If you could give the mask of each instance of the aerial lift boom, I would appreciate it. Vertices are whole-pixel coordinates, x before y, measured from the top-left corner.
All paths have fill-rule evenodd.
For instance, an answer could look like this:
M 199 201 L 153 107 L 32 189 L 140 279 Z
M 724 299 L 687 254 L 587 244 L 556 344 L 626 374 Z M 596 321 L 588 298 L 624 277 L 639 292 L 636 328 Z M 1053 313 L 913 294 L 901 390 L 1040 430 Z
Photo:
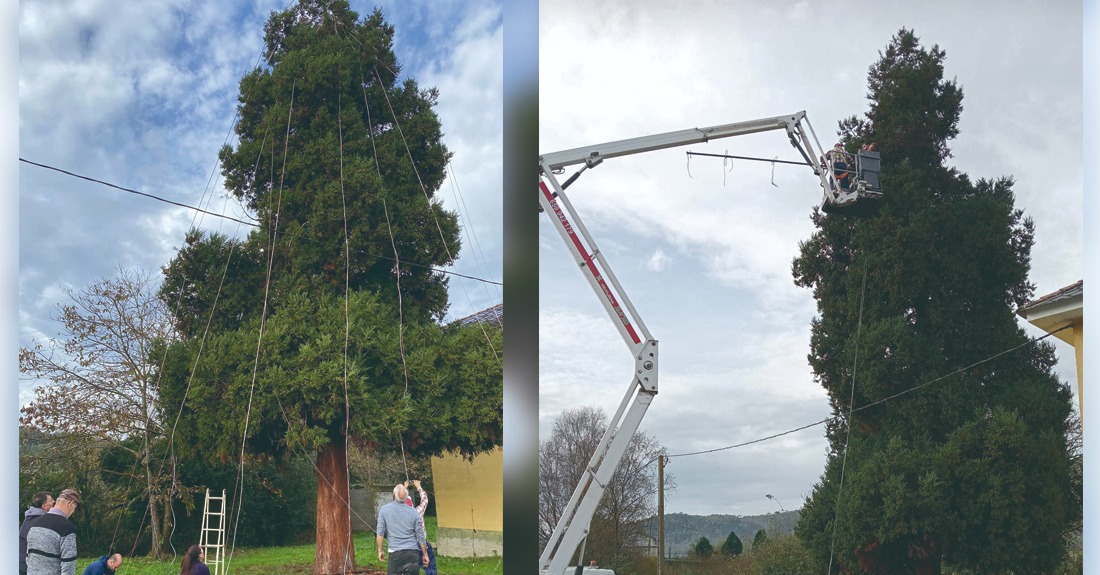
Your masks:
M 871 154 L 874 173 L 864 174 L 856 160 L 854 182 L 846 187 L 840 185 L 829 167 L 837 152 L 823 153 L 802 110 L 794 114 L 716 126 L 683 130 L 583 147 L 540 155 L 539 205 L 541 211 L 552 215 L 551 220 L 633 356 L 635 365 L 631 382 L 539 559 L 539 569 L 542 574 L 561 575 L 587 535 L 589 524 L 603 493 L 658 389 L 658 345 L 632 304 L 564 192 L 584 171 L 600 164 L 605 159 L 706 142 L 715 139 L 782 129 L 820 180 L 824 193 L 822 209 L 841 212 L 875 203 L 880 196 L 877 177 L 877 154 Z M 563 184 L 556 177 L 566 166 L 582 164 L 581 168 Z

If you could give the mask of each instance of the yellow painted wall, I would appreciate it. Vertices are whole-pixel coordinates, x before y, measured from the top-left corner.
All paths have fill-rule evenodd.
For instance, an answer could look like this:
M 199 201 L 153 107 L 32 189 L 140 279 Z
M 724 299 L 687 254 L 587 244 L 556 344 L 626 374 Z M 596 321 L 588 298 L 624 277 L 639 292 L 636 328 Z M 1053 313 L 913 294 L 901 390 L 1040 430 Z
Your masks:
M 478 455 L 470 462 L 457 455 L 449 454 L 431 459 L 432 471 L 438 527 L 484 531 L 503 531 L 503 457 L 501 448 L 497 448 L 491 452 Z
M 1075 349 L 1077 376 L 1078 388 L 1079 410 L 1081 416 L 1082 428 L 1084 415 L 1083 403 L 1083 320 L 1078 320 L 1075 324 L 1073 330 L 1074 341 L 1073 344 Z

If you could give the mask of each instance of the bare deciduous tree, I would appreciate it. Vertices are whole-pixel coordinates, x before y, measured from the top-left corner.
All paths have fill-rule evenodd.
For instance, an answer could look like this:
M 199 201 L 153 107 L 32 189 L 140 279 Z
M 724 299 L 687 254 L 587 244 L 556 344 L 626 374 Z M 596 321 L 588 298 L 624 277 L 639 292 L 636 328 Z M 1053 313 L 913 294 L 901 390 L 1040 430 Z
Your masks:
M 656 458 L 666 450 L 655 439 L 642 432 L 636 432 L 605 491 L 593 517 L 585 552 L 585 556 L 606 565 L 624 564 L 627 558 L 636 554 L 636 547 L 648 539 L 645 522 L 654 514 L 656 503 Z M 557 418 L 549 438 L 539 444 L 539 527 L 540 547 L 545 545 L 587 466 L 607 427 L 607 416 L 601 409 L 586 406 L 566 410 Z M 665 475 L 666 492 L 674 486 L 671 476 Z
M 151 553 L 159 556 L 166 533 L 171 527 L 169 512 L 172 469 L 161 469 L 162 460 L 153 454 L 156 443 L 167 435 L 155 383 L 160 359 L 153 353 L 175 337 L 164 303 L 156 297 L 156 288 L 148 272 L 120 269 L 117 277 L 101 279 L 80 290 L 65 288 L 71 303 L 59 304 L 54 319 L 62 324 L 64 335 L 20 349 L 19 363 L 24 379 L 37 382 L 34 401 L 21 408 L 20 424 L 53 436 L 80 440 L 86 449 L 118 448 L 132 455 L 136 464 L 134 480 L 144 483 L 151 537 Z

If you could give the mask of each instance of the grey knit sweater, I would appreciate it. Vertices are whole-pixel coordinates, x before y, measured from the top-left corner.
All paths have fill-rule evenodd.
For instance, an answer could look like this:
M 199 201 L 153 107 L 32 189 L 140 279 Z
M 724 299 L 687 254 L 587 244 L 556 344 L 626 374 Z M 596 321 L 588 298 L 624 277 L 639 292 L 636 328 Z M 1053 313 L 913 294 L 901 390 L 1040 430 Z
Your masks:
M 77 551 L 76 526 L 63 514 L 51 511 L 33 521 L 27 534 L 27 575 L 75 575 Z

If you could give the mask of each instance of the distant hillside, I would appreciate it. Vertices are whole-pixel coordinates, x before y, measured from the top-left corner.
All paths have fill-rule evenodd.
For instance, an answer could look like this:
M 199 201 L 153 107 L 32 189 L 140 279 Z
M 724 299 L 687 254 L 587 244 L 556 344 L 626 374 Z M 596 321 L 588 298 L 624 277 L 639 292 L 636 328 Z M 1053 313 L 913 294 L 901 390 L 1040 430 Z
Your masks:
M 778 533 L 792 533 L 800 514 L 798 510 L 794 510 L 757 516 L 713 515 L 702 516 L 677 513 L 664 515 L 666 548 L 673 557 L 684 556 L 700 537 L 707 537 L 713 545 L 717 549 L 726 538 L 730 531 L 734 531 L 742 542 L 745 550 L 750 549 L 752 541 L 758 530 L 763 529 L 769 534 Z M 654 516 L 646 522 L 650 532 L 656 540 L 657 532 L 657 520 Z

